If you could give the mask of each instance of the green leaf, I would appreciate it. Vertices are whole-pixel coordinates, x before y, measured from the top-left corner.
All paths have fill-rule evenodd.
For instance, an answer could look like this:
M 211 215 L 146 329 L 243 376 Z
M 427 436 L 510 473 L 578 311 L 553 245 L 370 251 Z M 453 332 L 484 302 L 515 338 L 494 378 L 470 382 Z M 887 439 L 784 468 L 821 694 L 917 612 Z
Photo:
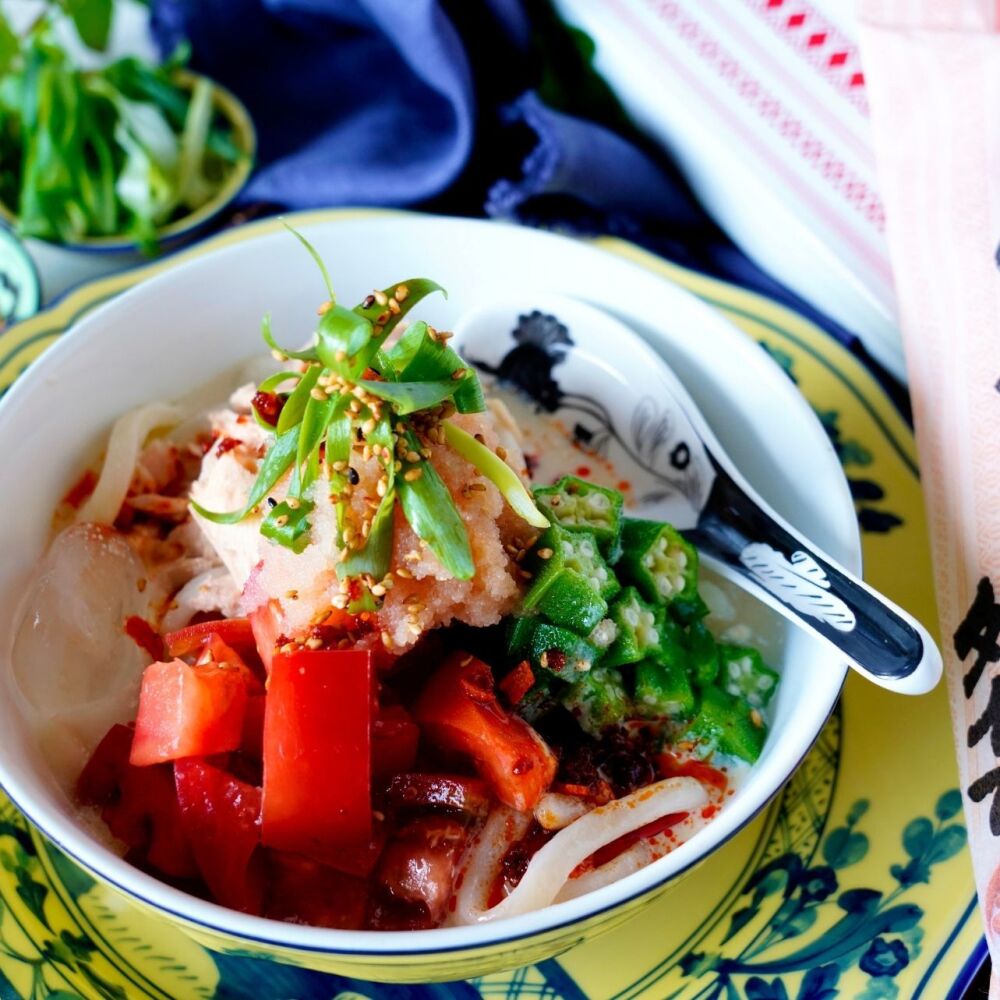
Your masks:
M 13 30 L 4 14 L 0 10 L 0 76 L 7 75 L 20 49 L 19 39 Z
M 405 473 L 397 479 L 400 502 L 406 519 L 415 532 L 429 547 L 447 571 L 456 579 L 467 580 L 473 577 L 475 569 L 466 529 L 451 494 L 432 465 L 425 461 L 408 467 L 421 470 L 420 478 L 407 482 Z M 409 445 L 412 450 L 419 450 L 419 442 L 409 433 Z
M 951 789 L 940 796 L 935 807 L 935 815 L 942 822 L 950 819 L 961 811 L 962 807 L 962 799 L 961 792 L 957 789 Z
M 534 527 L 549 528 L 549 521 L 538 509 L 531 494 L 514 471 L 497 455 L 466 432 L 450 421 L 444 421 L 441 425 L 444 429 L 446 439 L 451 448 L 472 464 L 478 471 L 495 485 L 515 513 Z
M 311 393 L 322 371 L 319 365 L 312 365 L 302 375 L 295 389 L 290 395 L 281 411 L 277 425 L 277 431 L 279 435 L 283 434 L 292 427 L 301 423 L 308 403 L 311 399 Z
M 79 36 L 86 46 L 96 51 L 104 51 L 107 46 L 113 17 L 113 0 L 61 0 L 61 4 L 73 21 Z
M 393 523 L 396 494 L 394 488 L 390 487 L 381 501 L 372 522 L 371 528 L 364 548 L 352 553 L 336 567 L 339 579 L 367 574 L 377 581 L 385 577 L 390 569 L 393 540 Z
M 952 825 L 937 832 L 934 836 L 926 859 L 930 865 L 938 864 L 949 859 L 957 854 L 965 847 L 967 836 L 965 828 L 960 825 Z
M 909 855 L 914 858 L 921 857 L 930 846 L 934 835 L 933 825 L 930 820 L 924 817 L 918 817 L 910 822 L 903 830 L 902 841 L 904 848 Z
M 234 524 L 243 520 L 266 496 L 292 465 L 296 456 L 300 426 L 296 425 L 275 439 L 262 462 L 245 507 L 241 510 L 224 513 L 208 511 L 193 500 L 188 501 L 193 509 L 205 519 L 218 524 Z
M 869 848 L 868 838 L 863 834 L 852 830 L 847 826 L 836 828 L 829 833 L 824 841 L 822 851 L 824 859 L 832 868 L 839 870 L 857 863 L 865 857 Z
M 371 394 L 392 403 L 395 411 L 398 415 L 406 415 L 413 412 L 433 407 L 454 395 L 457 385 L 454 380 L 419 382 L 383 382 L 371 380 L 361 380 L 358 384 L 362 386 Z

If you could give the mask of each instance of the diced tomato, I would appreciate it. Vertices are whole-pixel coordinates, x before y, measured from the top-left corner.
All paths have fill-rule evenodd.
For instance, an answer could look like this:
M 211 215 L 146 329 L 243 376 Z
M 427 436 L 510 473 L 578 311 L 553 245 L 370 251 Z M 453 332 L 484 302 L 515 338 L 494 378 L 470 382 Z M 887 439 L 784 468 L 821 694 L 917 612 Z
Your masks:
M 102 806 L 102 818 L 113 835 L 126 844 L 131 855 L 171 877 L 190 878 L 197 874 L 193 856 L 181 825 L 179 809 L 171 769 L 164 766 L 141 768 L 130 765 L 129 759 L 132 731 L 130 727 L 117 725 L 112 727 L 95 750 L 78 780 L 78 793 L 83 803 Z
M 303 650 L 275 655 L 272 661 L 265 712 L 263 755 L 263 841 L 267 846 L 309 854 L 365 844 L 371 836 L 372 668 L 369 653 L 355 650 Z
M 164 647 L 163 640 L 146 619 L 136 615 L 132 615 L 125 619 L 123 627 L 126 634 L 142 649 L 150 656 L 151 660 L 162 660 L 164 655 Z
M 271 851 L 267 898 L 265 912 L 271 918 L 322 927 L 346 929 L 360 929 L 364 927 L 368 900 L 368 883 L 362 878 L 353 877 L 298 855 Z
M 279 637 L 282 633 L 282 622 L 280 612 L 275 601 L 271 600 L 265 602 L 250 613 L 249 620 L 252 630 L 257 651 L 264 665 L 266 671 L 270 673 L 273 658 Z
M 410 770 L 415 763 L 419 739 L 419 729 L 406 709 L 399 705 L 381 707 L 374 719 L 372 730 L 372 777 L 374 786 L 383 785 L 396 774 Z
M 240 749 L 258 761 L 261 759 L 263 751 L 263 742 L 264 720 L 266 705 L 266 695 L 250 695 L 247 701 L 241 744 Z
M 191 666 L 178 659 L 152 664 L 144 671 L 140 693 L 140 700 L 130 760 L 133 765 L 144 766 L 192 756 L 208 756 L 237 749 L 241 743 L 248 695 L 246 681 L 241 671 L 217 664 Z
M 255 695 L 264 693 L 264 686 L 261 679 L 240 655 L 217 634 L 213 634 L 208 637 L 196 662 L 200 665 L 214 663 L 228 666 L 241 672 L 246 682 L 249 694 Z
M 84 805 L 104 806 L 118 793 L 123 773 L 128 766 L 134 731 L 132 727 L 117 724 L 112 726 L 95 749 L 80 775 L 77 784 L 77 796 Z
M 535 677 L 528 660 L 524 660 L 516 666 L 499 682 L 498 686 L 508 700 L 511 705 L 517 705 L 534 685 Z
M 182 825 L 202 877 L 216 902 L 236 910 L 257 914 L 262 913 L 265 872 L 260 847 L 261 790 L 245 783 L 217 767 L 203 761 L 188 759 L 174 763 L 174 775 Z
M 530 811 L 552 782 L 556 772 L 556 759 L 545 743 L 526 722 L 505 712 L 497 700 L 489 666 L 468 654 L 457 652 L 447 659 L 425 686 L 418 700 L 414 713 L 424 735 L 443 749 L 468 754 L 499 800 L 520 811 Z
M 214 635 L 239 652 L 255 650 L 254 633 L 248 618 L 235 618 L 201 622 L 167 634 L 163 638 L 167 655 L 171 657 L 181 657 L 198 653 L 205 642 Z

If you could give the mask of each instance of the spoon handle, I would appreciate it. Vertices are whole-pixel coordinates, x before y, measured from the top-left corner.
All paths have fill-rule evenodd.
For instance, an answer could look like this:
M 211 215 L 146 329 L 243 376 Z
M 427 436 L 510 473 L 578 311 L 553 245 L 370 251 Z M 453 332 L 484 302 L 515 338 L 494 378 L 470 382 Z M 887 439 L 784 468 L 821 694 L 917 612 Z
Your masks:
M 881 686 L 902 693 L 920 694 L 934 687 L 942 671 L 940 651 L 920 622 L 880 595 L 809 542 L 761 502 L 751 498 L 724 468 L 714 461 L 716 477 L 696 527 L 685 533 L 705 554 L 714 556 L 742 586 L 750 581 L 756 593 L 772 607 L 835 646 L 848 659 L 850 666 Z

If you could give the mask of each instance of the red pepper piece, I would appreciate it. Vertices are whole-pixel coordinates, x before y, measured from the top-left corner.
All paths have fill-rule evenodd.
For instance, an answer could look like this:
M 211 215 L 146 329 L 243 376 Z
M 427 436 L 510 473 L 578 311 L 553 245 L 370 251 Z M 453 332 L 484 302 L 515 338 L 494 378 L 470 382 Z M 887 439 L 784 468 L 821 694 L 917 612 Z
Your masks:
M 173 658 L 186 656 L 198 653 L 211 636 L 217 636 L 228 645 L 241 652 L 248 651 L 252 652 L 255 648 L 254 633 L 248 618 L 236 618 L 201 622 L 167 634 L 163 638 L 167 655 Z
M 236 910 L 257 914 L 262 912 L 265 872 L 260 847 L 261 791 L 205 761 L 186 759 L 174 763 L 174 775 L 182 825 L 202 877 L 216 902 Z

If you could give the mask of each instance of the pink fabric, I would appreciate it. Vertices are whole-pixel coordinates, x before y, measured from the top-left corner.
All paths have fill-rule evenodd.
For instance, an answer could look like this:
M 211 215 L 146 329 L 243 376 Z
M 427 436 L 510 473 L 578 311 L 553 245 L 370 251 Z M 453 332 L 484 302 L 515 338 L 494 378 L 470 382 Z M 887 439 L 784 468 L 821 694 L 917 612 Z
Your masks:
M 1000 662 L 989 662 L 969 699 L 962 682 L 977 655 L 974 650 L 961 662 L 952 637 L 972 605 L 980 580 L 989 578 L 1000 602 L 1000 278 L 996 256 L 1000 237 L 1000 5 L 994 0 L 861 0 L 863 61 L 874 130 L 875 150 L 901 321 L 931 535 L 943 648 L 972 855 L 994 968 L 1000 970 L 1000 837 L 990 829 L 991 793 L 976 803 L 968 793 L 970 784 L 1000 765 L 991 748 L 991 733 L 974 742 L 968 729 L 983 716 Z M 1000 997 L 996 975 L 990 996 Z

